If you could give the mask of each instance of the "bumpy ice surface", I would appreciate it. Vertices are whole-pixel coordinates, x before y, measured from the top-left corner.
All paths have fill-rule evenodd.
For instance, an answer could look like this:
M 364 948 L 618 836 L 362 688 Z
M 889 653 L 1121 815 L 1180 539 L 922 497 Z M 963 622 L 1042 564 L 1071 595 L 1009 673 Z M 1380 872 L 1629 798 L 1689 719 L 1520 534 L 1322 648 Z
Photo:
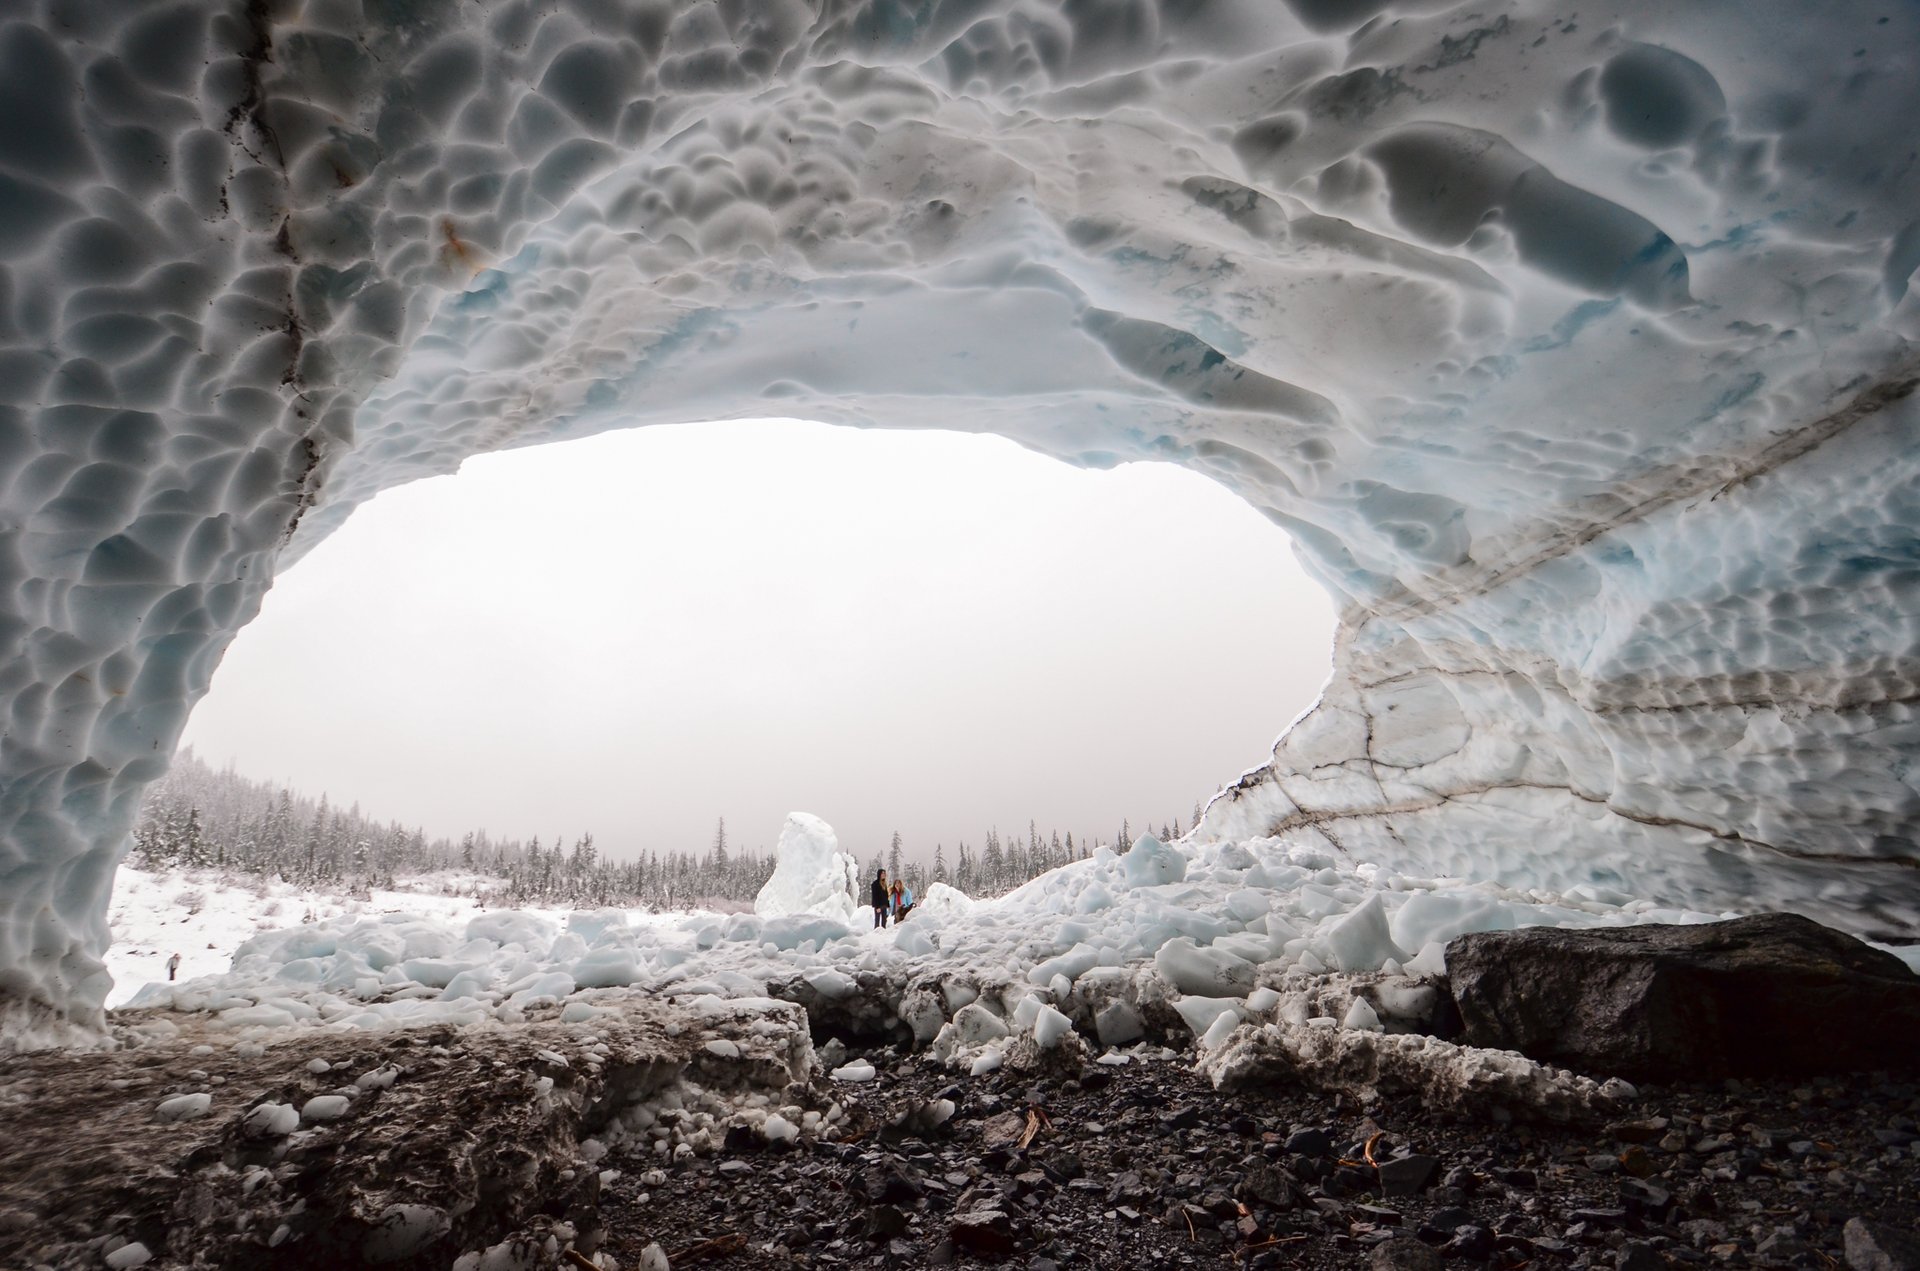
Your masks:
M 1768 0 L 1733 6 L 1276 0 L 769 0 L 768 4 L 494 0 L 457 6 L 26 0 L 0 27 L 0 932 L 0 992 L 84 1027 L 98 1022 L 110 881 L 143 785 L 161 770 L 223 650 L 283 563 L 380 489 L 491 450 L 652 421 L 758 415 L 996 431 L 1077 464 L 1163 458 L 1210 473 L 1284 525 L 1345 612 L 1325 701 L 1206 817 L 1221 840 L 1271 838 L 1406 870 L 1627 888 L 1677 904 L 1784 903 L 1876 931 L 1920 928 L 1915 869 L 1916 374 L 1920 11 Z

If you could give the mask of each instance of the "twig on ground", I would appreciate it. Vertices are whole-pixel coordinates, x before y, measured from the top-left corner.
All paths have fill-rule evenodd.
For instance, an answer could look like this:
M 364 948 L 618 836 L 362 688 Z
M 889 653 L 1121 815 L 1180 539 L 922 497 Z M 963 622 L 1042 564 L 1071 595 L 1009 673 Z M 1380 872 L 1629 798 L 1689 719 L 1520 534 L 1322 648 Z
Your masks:
M 562 1254 L 563 1258 L 570 1264 L 581 1271 L 601 1271 L 597 1264 L 580 1253 L 572 1247 L 567 1247 Z

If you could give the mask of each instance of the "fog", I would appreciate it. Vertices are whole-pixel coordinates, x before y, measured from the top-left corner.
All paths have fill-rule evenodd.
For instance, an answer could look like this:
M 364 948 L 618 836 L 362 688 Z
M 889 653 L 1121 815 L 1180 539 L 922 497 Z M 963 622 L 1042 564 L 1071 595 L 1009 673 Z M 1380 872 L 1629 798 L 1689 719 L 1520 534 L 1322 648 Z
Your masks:
M 867 432 L 786 420 L 648 428 L 470 460 L 460 473 L 387 492 L 280 577 L 259 618 L 238 638 L 186 732 L 201 758 L 445 836 L 481 827 L 500 837 L 593 835 L 605 855 L 706 846 L 723 815 L 735 846 L 771 846 L 788 810 L 820 814 L 864 861 L 899 831 L 911 856 L 1029 825 L 1109 841 L 1122 824 L 1189 823 L 1193 806 L 1264 757 L 1278 731 L 1313 700 L 1326 675 L 1333 617 L 1326 596 L 1299 571 L 1283 533 L 1219 486 L 1170 464 L 1081 471 L 996 438 L 937 432 Z

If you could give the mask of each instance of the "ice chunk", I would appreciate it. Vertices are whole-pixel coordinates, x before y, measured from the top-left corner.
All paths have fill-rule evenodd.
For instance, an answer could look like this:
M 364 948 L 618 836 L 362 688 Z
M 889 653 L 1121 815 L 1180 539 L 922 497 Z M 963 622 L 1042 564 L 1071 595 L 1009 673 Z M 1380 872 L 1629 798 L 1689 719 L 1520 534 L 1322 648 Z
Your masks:
M 350 1105 L 349 1099 L 343 1095 L 321 1095 L 310 1099 L 301 1107 L 300 1116 L 303 1123 L 314 1124 L 331 1122 L 339 1119 L 345 1115 Z
M 970 1068 L 970 1076 L 980 1076 L 997 1070 L 1002 1066 L 1003 1058 L 1002 1052 L 998 1049 L 988 1049 L 975 1059 Z
M 1238 1011 L 1222 1012 L 1199 1038 L 1199 1045 L 1204 1050 L 1213 1050 L 1223 1045 L 1242 1021 Z
M 769 1142 L 775 1143 L 795 1141 L 799 1136 L 801 1130 L 779 1113 L 769 1115 L 761 1127 L 762 1136 Z
M 1377 1014 L 1365 998 L 1356 997 L 1352 1001 L 1341 1022 L 1341 1027 L 1352 1030 L 1373 1031 L 1382 1031 L 1381 1022 Z
M 1179 882 L 1185 879 L 1187 870 L 1186 858 L 1176 849 L 1161 842 L 1152 835 L 1142 835 L 1136 839 L 1130 851 L 1121 859 L 1126 880 L 1130 886 L 1150 886 Z
M 1191 938 L 1182 937 L 1164 944 L 1154 956 L 1154 966 L 1165 979 L 1182 993 L 1216 997 L 1241 995 L 1252 989 L 1255 968 L 1252 963 L 1225 950 L 1199 947 Z
M 862 1061 L 858 1061 L 833 1069 L 829 1075 L 833 1080 L 852 1083 L 861 1083 L 872 1081 L 876 1075 L 876 1070 L 872 1064 Z
M 105 1255 L 105 1265 L 115 1271 L 125 1271 L 130 1268 L 142 1267 L 151 1262 L 153 1256 L 144 1244 L 136 1241 L 125 1244 Z
M 1474 932 L 1512 930 L 1518 926 L 1512 906 L 1497 898 L 1474 890 L 1455 888 L 1447 890 L 1418 891 L 1410 895 L 1393 916 L 1390 925 L 1393 943 L 1400 948 L 1417 950 L 1435 942 L 1443 945 L 1457 936 Z
M 1243 1017 L 1238 1002 L 1230 999 L 1200 996 L 1184 996 L 1174 1003 L 1174 1008 L 1196 1038 L 1204 1036 L 1218 1018 L 1225 1014 L 1232 1014 L 1237 1022 Z
M 1043 1050 L 1050 1050 L 1057 1046 L 1065 1035 L 1073 1030 L 1070 1018 L 1051 1005 L 1046 1005 L 1040 1009 L 1033 1023 L 1033 1035 L 1037 1046 Z
M 954 1015 L 950 1026 L 955 1030 L 957 1039 L 962 1046 L 973 1046 L 1001 1039 L 1009 1035 L 1009 1030 L 1005 1022 L 977 1002 L 963 1007 Z
M 177 1095 L 162 1101 L 155 1110 L 155 1118 L 162 1121 L 183 1121 L 197 1119 L 206 1115 L 210 1107 L 213 1095 L 202 1092 Z
M 1387 959 L 1405 960 L 1407 955 L 1391 939 L 1381 895 L 1375 891 L 1344 917 L 1330 924 L 1325 930 L 1326 942 L 1338 969 L 1349 972 L 1378 970 Z
M 859 879 L 858 866 L 852 857 L 839 851 L 835 831 L 822 819 L 800 811 L 788 815 L 776 846 L 776 869 L 755 898 L 754 913 L 767 919 L 808 913 L 837 921 L 844 928 L 852 926 L 861 911 L 855 899 Z
M 300 1125 L 300 1114 L 292 1105 L 275 1102 L 263 1102 L 249 1111 L 242 1122 L 243 1133 L 254 1138 L 277 1138 L 291 1134 Z
M 1109 1003 L 1098 1011 L 1095 1017 L 1096 1036 L 1102 1046 L 1125 1045 L 1138 1040 L 1144 1036 L 1144 1026 L 1139 1015 L 1132 1005 L 1122 1000 L 1116 1000 Z

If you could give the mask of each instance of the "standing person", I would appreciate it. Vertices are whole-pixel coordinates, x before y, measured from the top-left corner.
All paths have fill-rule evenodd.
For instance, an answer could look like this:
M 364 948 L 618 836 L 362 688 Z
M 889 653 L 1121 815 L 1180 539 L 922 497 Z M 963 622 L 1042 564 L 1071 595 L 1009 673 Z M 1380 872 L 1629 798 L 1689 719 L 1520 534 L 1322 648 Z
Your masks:
M 874 913 L 874 928 L 886 927 L 890 903 L 890 896 L 885 868 L 880 868 L 870 888 L 870 898 Z
M 181 956 L 178 952 L 174 952 L 167 960 L 166 965 L 169 982 L 174 981 L 179 967 L 182 961 Z
M 912 909 L 915 903 L 915 896 L 911 888 L 902 881 L 895 882 L 896 908 L 895 923 L 905 918 Z

